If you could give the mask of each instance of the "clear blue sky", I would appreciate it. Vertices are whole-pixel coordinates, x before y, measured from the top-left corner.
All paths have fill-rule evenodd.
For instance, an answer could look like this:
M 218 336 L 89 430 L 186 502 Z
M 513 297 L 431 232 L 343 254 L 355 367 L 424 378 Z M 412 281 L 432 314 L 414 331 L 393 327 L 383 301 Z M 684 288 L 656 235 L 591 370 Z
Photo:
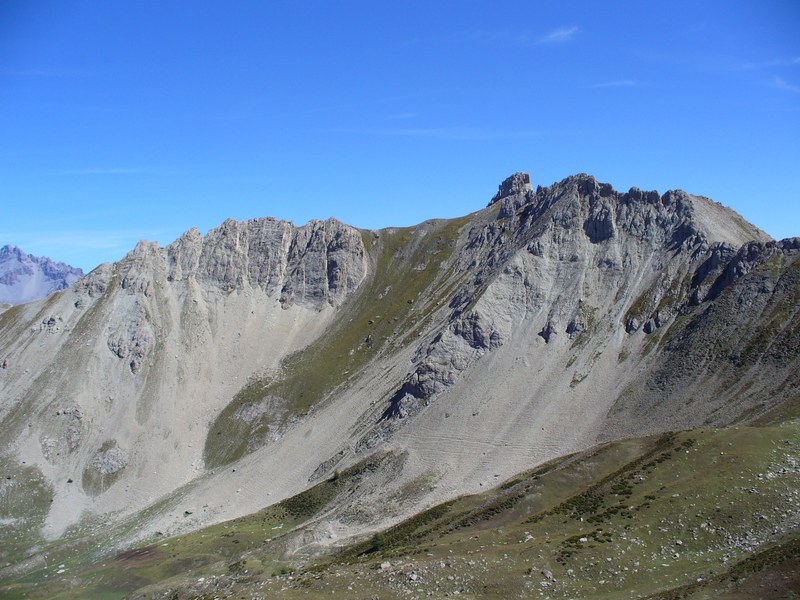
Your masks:
M 312 218 L 334 217 L 359 227 L 377 228 L 465 214 L 483 207 L 504 177 L 518 170 L 530 171 L 534 184 L 548 185 L 578 171 L 589 173 L 621 190 L 682 188 L 729 205 L 776 238 L 800 235 L 800 2 L 767 0 L 702 2 L 551 2 L 278 1 L 240 2 L 4 0 L 0 12 L 0 240 L 89 270 L 100 262 L 120 259 L 141 237 L 167 244 L 193 225 L 205 232 L 225 219 L 273 216 L 301 224 Z

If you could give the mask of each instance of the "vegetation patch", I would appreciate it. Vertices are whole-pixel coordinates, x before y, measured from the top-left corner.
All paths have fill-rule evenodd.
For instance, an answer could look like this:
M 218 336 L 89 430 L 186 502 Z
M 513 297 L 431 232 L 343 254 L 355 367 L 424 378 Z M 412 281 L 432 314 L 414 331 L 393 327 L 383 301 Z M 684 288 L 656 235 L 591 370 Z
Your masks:
M 323 513 L 338 496 L 351 493 L 365 477 L 396 460 L 402 460 L 402 455 L 386 453 L 370 457 L 297 495 L 250 515 L 219 524 L 176 538 L 156 537 L 151 544 L 123 552 L 98 562 L 91 547 L 105 542 L 109 530 L 97 531 L 98 539 L 85 539 L 80 549 L 70 549 L 68 544 L 60 542 L 45 552 L 65 563 L 65 573 L 59 574 L 48 568 L 33 571 L 30 575 L 12 580 L 0 580 L 0 597 L 50 598 L 123 597 L 138 589 L 160 582 L 164 584 L 184 582 L 187 574 L 202 572 L 206 577 L 226 575 L 242 576 L 246 570 L 248 575 L 291 574 L 293 567 L 285 563 L 283 542 L 297 527 Z M 64 554 L 53 551 L 63 545 Z M 65 585 L 67 577 L 73 583 Z
M 107 440 L 85 467 L 82 476 L 82 485 L 85 492 L 91 496 L 96 496 L 101 494 L 109 488 L 116 481 L 127 464 L 127 456 L 118 448 L 115 440 Z
M 207 467 L 213 468 L 228 464 L 266 443 L 270 431 L 279 432 L 294 419 L 307 413 L 343 384 L 360 373 L 364 366 L 377 357 L 394 351 L 406 342 L 442 308 L 446 307 L 449 297 L 457 288 L 457 279 L 464 274 L 453 274 L 447 269 L 462 226 L 468 222 L 466 218 L 430 223 L 416 227 L 361 233 L 371 263 L 370 276 L 340 310 L 336 322 L 321 337 L 304 349 L 287 357 L 282 363 L 279 377 L 256 378 L 241 389 L 214 422 L 207 437 L 204 452 Z M 244 412 L 260 411 L 258 420 L 236 418 Z
M 582 348 L 591 340 L 596 338 L 599 322 L 597 315 L 597 307 L 588 306 L 586 303 L 582 303 L 579 308 L 578 313 L 574 321 L 580 328 L 573 337 L 572 348 Z
M 224 597 L 234 590 L 236 596 L 299 597 L 375 597 L 467 595 L 496 598 L 538 595 L 585 598 L 714 596 L 730 590 L 762 590 L 756 584 L 789 572 L 796 565 L 800 523 L 796 492 L 800 484 L 800 424 L 792 422 L 776 427 L 692 431 L 610 443 L 557 460 L 517 476 L 493 490 L 448 501 L 344 548 L 318 549 L 319 553 L 286 555 L 290 539 L 301 540 L 305 525 L 336 508 L 337 499 L 347 498 L 368 474 L 382 470 L 391 456 L 377 456 L 333 476 L 301 494 L 249 516 L 176 538 L 160 540 L 102 563 L 69 563 L 69 586 L 65 577 L 0 583 L 0 594 L 34 597 L 178 597 Z
M 0 565 L 15 564 L 27 556 L 31 547 L 43 541 L 39 532 L 44 523 L 53 498 L 52 486 L 39 469 L 34 466 L 21 464 L 7 457 L 0 464 Z

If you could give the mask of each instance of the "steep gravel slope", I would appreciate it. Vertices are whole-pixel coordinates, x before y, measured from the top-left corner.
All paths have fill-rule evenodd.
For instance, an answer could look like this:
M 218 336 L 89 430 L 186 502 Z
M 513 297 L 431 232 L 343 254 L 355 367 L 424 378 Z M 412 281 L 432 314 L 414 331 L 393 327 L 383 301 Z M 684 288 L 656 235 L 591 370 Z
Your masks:
M 452 221 L 430 221 L 411 228 L 361 231 L 331 220 L 298 227 L 271 219 L 225 223 L 203 237 L 194 229 L 164 249 L 142 241 L 120 264 L 102 266 L 68 290 L 42 301 L 0 312 L 0 425 L 7 441 L 0 452 L 6 494 L 31 493 L 29 510 L 7 509 L 8 539 L 72 537 L 113 522 L 128 523 L 108 544 L 119 547 L 162 533 L 189 531 L 271 505 L 380 452 L 402 457 L 368 477 L 353 495 L 337 500 L 323 519 L 306 528 L 303 544 L 326 544 L 394 522 L 434 503 L 478 491 L 529 467 L 606 440 L 683 428 L 765 420 L 797 410 L 799 240 L 776 242 L 721 205 L 680 191 L 620 193 L 584 174 L 535 190 L 524 173 L 504 181 L 486 209 Z

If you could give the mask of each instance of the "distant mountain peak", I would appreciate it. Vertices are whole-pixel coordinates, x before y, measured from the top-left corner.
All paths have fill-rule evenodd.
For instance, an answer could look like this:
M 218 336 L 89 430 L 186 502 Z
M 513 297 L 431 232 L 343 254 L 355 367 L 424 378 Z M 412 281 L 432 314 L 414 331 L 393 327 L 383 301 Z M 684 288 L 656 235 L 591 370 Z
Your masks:
M 0 249 L 0 303 L 21 304 L 41 298 L 67 287 L 83 276 L 83 271 L 61 262 L 56 262 L 49 258 L 29 255 L 18 247 L 7 244 Z
M 7 244 L 0 249 L 0 260 L 4 259 L 8 257 L 13 256 L 20 258 L 26 254 L 18 247 Z

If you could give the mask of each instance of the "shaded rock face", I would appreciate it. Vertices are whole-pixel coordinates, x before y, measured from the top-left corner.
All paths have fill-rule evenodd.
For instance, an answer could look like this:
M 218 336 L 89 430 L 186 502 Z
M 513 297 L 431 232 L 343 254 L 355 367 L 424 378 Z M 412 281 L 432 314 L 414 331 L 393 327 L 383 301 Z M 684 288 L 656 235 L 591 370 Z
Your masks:
M 27 254 L 18 248 L 7 245 L 0 249 L 0 303 L 19 304 L 32 301 L 68 287 L 83 276 L 83 271 L 60 262 L 56 262 L 46 257 L 38 257 Z
M 499 215 L 500 218 L 511 216 L 517 209 L 528 201 L 532 194 L 532 188 L 529 174 L 519 172 L 510 176 L 500 184 L 497 194 L 489 201 L 488 207 L 500 201 L 501 205 Z
M 644 323 L 643 334 L 661 335 L 662 345 L 657 358 L 651 361 L 648 377 L 632 382 L 615 403 L 613 414 L 622 424 L 639 420 L 645 415 L 656 422 L 677 421 L 682 426 L 689 421 L 683 416 L 702 411 L 708 415 L 705 425 L 721 426 L 747 418 L 753 418 L 781 404 L 800 401 L 800 373 L 797 368 L 800 355 L 800 237 L 772 242 L 753 242 L 746 244 L 722 266 L 717 268 L 713 283 L 705 287 L 708 292 L 691 295 L 690 300 L 675 310 L 679 318 L 666 322 L 653 318 Z M 706 262 L 694 274 L 705 274 Z
M 454 383 L 458 375 L 480 356 L 502 344 L 502 335 L 481 313 L 473 311 L 456 320 L 445 330 L 437 335 L 424 350 L 420 349 L 417 356 L 418 366 L 408 380 L 395 395 L 385 416 L 390 417 L 396 416 L 405 417 L 416 410 L 410 406 L 417 407 Z
M 497 194 L 489 201 L 489 207 L 496 202 L 510 196 L 523 195 L 532 190 L 529 173 L 517 172 L 507 178 L 499 185 Z

